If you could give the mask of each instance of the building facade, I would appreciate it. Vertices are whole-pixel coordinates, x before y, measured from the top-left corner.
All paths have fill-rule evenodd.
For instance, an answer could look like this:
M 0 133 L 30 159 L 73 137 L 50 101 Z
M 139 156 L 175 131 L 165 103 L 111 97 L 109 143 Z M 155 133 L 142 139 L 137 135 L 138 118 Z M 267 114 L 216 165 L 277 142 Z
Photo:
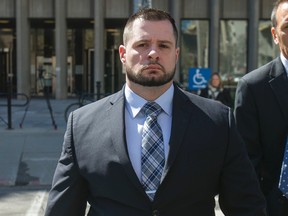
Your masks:
M 212 71 L 218 71 L 222 76 L 226 85 L 234 88 L 238 79 L 246 73 L 257 67 L 266 63 L 278 55 L 278 51 L 274 45 L 270 30 L 270 16 L 274 0 L 140 0 L 0 0 L 0 92 L 6 92 L 8 85 L 12 85 L 14 92 L 26 94 L 30 96 L 43 94 L 43 89 L 48 90 L 55 99 L 62 99 L 82 93 L 112 93 L 121 89 L 125 81 L 125 74 L 118 55 L 118 48 L 122 41 L 122 35 L 125 22 L 130 15 L 141 7 L 153 7 L 169 11 L 175 19 L 179 30 L 179 46 L 181 50 L 179 62 L 177 66 L 175 80 L 189 91 L 191 82 L 189 71 L 193 68 L 208 68 Z

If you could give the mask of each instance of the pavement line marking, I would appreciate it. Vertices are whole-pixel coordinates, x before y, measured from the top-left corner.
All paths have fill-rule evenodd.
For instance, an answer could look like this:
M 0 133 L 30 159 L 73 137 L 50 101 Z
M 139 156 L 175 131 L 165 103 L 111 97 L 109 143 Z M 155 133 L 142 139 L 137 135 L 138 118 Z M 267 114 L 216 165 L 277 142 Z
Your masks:
M 41 211 L 42 205 L 43 204 L 46 193 L 45 191 L 39 191 L 41 192 L 37 192 L 33 201 L 30 207 L 26 213 L 25 216 L 35 216 L 39 215 L 40 211 Z

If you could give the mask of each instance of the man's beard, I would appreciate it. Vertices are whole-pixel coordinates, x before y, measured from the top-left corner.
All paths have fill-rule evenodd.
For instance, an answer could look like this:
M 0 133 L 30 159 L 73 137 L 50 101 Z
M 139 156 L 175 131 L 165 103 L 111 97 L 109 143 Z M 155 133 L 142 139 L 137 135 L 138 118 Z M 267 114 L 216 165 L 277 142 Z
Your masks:
M 126 68 L 126 73 L 127 77 L 130 81 L 140 85 L 145 86 L 152 87 L 161 86 L 168 83 L 172 80 L 173 80 L 175 73 L 175 67 L 174 69 L 170 74 L 170 72 L 168 73 L 164 71 L 164 75 L 158 78 L 152 77 L 146 77 L 142 76 L 142 73 L 135 74 L 131 69 L 132 68 Z M 163 70 L 165 69 L 161 66 Z

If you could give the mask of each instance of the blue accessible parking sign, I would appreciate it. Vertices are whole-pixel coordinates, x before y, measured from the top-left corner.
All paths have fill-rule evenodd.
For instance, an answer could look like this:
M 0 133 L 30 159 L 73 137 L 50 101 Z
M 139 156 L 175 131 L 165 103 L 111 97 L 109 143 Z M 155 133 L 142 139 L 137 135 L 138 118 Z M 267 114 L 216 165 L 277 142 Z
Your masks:
M 210 68 L 190 68 L 189 71 L 189 87 L 188 85 L 189 90 L 197 91 L 197 90 L 205 88 L 208 84 L 211 75 L 211 71 Z

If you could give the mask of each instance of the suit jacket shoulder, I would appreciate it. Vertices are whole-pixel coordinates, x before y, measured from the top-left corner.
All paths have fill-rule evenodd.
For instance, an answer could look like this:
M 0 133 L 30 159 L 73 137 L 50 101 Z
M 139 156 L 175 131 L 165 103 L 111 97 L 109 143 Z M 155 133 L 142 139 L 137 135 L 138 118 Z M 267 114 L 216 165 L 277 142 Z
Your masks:
M 243 76 L 240 80 L 240 82 L 246 82 L 250 84 L 254 84 L 261 83 L 266 80 L 268 82 L 269 80 L 284 74 L 285 72 L 285 70 L 280 58 L 281 57 L 278 57 L 270 62 L 250 72 Z
M 219 101 L 202 97 L 202 96 L 197 95 L 180 89 L 175 88 L 173 108 L 175 116 L 182 112 L 190 112 L 194 114 L 192 115 L 198 115 L 198 119 L 204 118 L 202 119 L 204 119 L 208 117 L 217 121 L 218 121 L 221 116 L 222 120 L 228 121 L 229 120 L 230 108 L 223 104 Z

